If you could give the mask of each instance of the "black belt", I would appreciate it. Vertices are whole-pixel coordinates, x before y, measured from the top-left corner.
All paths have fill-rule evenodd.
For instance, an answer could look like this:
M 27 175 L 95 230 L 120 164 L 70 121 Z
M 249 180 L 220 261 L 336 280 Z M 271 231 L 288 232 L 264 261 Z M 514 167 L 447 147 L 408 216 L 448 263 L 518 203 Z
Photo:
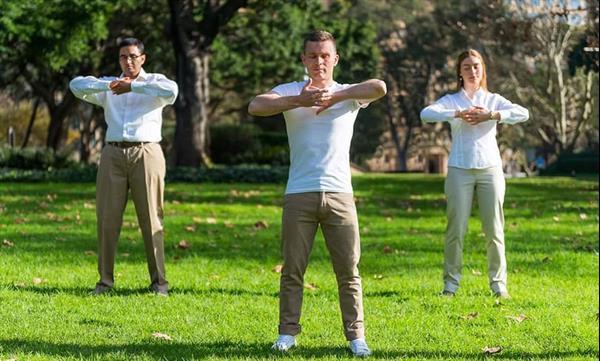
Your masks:
M 150 142 L 107 142 L 107 144 L 113 146 L 121 148 L 128 148 L 138 146 L 145 144 L 152 143 Z

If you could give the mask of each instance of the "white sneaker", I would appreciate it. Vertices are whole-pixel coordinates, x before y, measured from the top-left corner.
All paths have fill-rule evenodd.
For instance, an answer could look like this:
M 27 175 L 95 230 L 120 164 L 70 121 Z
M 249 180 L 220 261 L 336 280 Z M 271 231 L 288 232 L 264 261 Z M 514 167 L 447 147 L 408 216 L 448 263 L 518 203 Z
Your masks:
M 371 351 L 368 346 L 364 338 L 360 338 L 350 341 L 349 345 L 350 349 L 354 356 L 358 357 L 362 357 L 365 358 L 371 355 Z
M 286 352 L 290 350 L 291 348 L 296 346 L 295 336 L 289 335 L 279 335 L 278 339 L 275 342 L 272 347 L 272 349 L 278 351 L 282 352 Z

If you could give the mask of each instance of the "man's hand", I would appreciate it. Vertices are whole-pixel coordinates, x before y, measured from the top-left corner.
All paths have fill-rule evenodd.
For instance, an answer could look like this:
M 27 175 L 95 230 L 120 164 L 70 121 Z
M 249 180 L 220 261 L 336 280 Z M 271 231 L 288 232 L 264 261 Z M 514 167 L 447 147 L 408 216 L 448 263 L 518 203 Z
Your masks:
M 126 93 L 131 91 L 131 84 L 132 80 L 130 78 L 126 77 L 124 78 L 116 79 L 109 84 L 109 88 L 111 89 L 113 94 L 118 95 Z
M 316 112 L 317 115 L 321 113 L 323 111 L 327 109 L 336 103 L 341 100 L 336 96 L 335 97 L 336 93 L 328 91 L 324 93 L 323 93 L 317 105 L 320 105 Z
M 301 92 L 296 99 L 301 107 L 306 107 L 321 106 L 325 104 L 331 98 L 331 94 L 328 89 L 322 89 L 312 86 L 312 79 L 309 78 L 308 82 L 306 83 Z
M 465 110 L 461 111 L 457 111 L 455 115 L 456 117 L 460 118 L 468 124 L 473 126 L 478 124 L 492 119 L 492 112 L 482 107 L 475 106 Z

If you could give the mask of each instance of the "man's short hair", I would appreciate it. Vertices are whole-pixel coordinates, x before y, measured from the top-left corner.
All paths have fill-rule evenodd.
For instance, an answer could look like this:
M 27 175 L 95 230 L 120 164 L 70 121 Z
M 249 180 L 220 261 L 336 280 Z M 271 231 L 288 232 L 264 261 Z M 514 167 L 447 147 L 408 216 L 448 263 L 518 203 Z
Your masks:
M 307 42 L 317 42 L 330 41 L 334 44 L 334 49 L 336 49 L 336 41 L 333 35 L 330 33 L 326 31 L 322 30 L 313 30 L 305 35 L 304 37 L 303 48 L 303 52 L 305 51 Z
M 141 55 L 145 53 L 144 45 L 142 41 L 136 38 L 130 37 L 128 37 L 123 39 L 119 42 L 118 46 L 120 50 L 122 47 L 135 46 L 139 49 Z

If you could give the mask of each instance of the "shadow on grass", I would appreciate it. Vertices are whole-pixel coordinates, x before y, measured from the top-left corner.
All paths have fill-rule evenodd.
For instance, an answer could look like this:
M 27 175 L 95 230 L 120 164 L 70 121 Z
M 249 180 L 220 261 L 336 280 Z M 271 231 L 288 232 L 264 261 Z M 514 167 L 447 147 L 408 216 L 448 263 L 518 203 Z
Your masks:
M 93 285 L 89 287 L 80 286 L 76 287 L 33 286 L 18 286 L 11 284 L 0 285 L 0 288 L 2 288 L 14 291 L 28 292 L 43 295 L 55 295 L 64 294 L 81 297 L 125 297 L 136 296 L 151 295 L 154 293 L 148 287 L 129 288 L 124 288 L 116 287 L 104 294 L 98 296 L 91 293 L 94 289 Z M 271 297 L 276 298 L 279 296 L 278 292 L 256 291 L 239 289 L 217 288 L 200 289 L 190 288 L 174 287 L 169 290 L 169 295 L 173 296 L 180 295 L 206 296 L 213 295 L 251 296 Z
M 64 294 L 81 297 L 123 297 L 151 295 L 152 291 L 148 288 L 141 287 L 135 288 L 122 288 L 116 287 L 105 294 L 98 296 L 92 294 L 94 287 L 65 287 L 43 286 L 18 286 L 11 284 L 0 284 L 0 288 L 15 291 L 28 292 L 43 295 L 57 295 Z M 279 298 L 279 292 L 244 290 L 245 289 L 214 287 L 205 289 L 178 287 L 173 287 L 168 291 L 171 296 L 183 295 L 202 296 L 222 295 L 235 296 L 253 296 Z M 383 297 L 381 298 L 394 297 L 403 302 L 409 299 L 405 293 L 399 291 L 392 290 L 386 291 L 365 292 L 364 297 Z M 336 290 L 331 290 L 331 295 L 337 295 Z
M 283 356 L 270 350 L 271 343 L 249 343 L 234 341 L 229 341 L 198 343 L 166 342 L 155 341 L 121 345 L 107 345 L 93 346 L 74 343 L 60 343 L 38 342 L 16 339 L 0 340 L 0 347 L 3 352 L 11 354 L 17 353 L 43 355 L 56 358 L 61 357 L 128 359 L 136 357 L 143 357 L 156 360 L 184 360 L 194 358 L 214 357 L 219 358 L 263 358 L 278 359 Z M 379 352 L 375 350 L 371 359 L 409 358 L 426 359 L 490 359 L 485 355 L 479 352 L 409 351 L 385 351 Z M 541 353 L 514 351 L 507 350 L 493 356 L 494 359 L 527 359 L 532 360 L 554 358 L 577 357 L 598 357 L 597 349 L 568 351 L 549 351 Z M 345 358 L 351 355 L 345 346 L 332 346 L 330 347 L 299 347 L 291 351 L 288 355 L 296 358 Z

